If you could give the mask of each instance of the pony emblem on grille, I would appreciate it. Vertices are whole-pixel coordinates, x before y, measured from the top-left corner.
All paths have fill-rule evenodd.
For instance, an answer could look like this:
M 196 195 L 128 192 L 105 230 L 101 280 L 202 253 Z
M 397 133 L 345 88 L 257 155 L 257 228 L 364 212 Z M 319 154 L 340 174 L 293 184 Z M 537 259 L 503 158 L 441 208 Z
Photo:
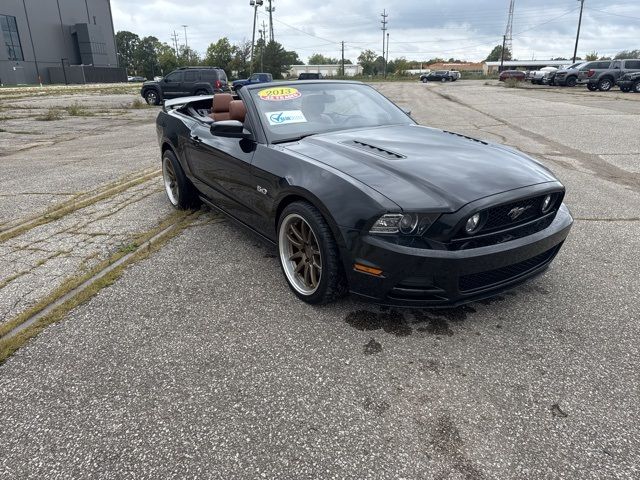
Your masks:
M 508 216 L 514 221 L 518 219 L 524 212 L 530 208 L 532 207 L 530 206 L 526 206 L 528 207 L 516 207 L 512 209 L 508 212 Z

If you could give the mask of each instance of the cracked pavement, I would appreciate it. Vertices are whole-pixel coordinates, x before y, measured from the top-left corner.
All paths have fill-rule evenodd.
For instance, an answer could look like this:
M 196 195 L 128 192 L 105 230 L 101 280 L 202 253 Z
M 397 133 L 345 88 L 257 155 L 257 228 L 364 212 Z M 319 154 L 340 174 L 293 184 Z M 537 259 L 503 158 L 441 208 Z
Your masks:
M 534 155 L 553 170 L 568 187 L 567 203 L 578 220 L 562 251 L 546 274 L 497 298 L 450 310 L 388 310 L 347 299 L 322 308 L 301 304 L 285 285 L 274 250 L 230 222 L 201 223 L 184 231 L 148 259 L 129 267 L 118 281 L 36 337 L 0 366 L 0 478 L 75 478 L 226 478 L 585 479 L 627 479 L 640 477 L 640 321 L 640 220 L 639 154 L 640 96 L 591 94 L 575 89 L 512 89 L 464 81 L 444 85 L 392 83 L 375 86 L 412 112 L 421 123 L 511 145 Z M 101 220 L 98 204 L 85 215 L 75 212 L 57 226 L 68 229 L 58 244 L 74 247 L 73 231 L 81 237 L 109 232 L 126 235 L 168 206 L 151 182 L 122 193 L 127 199 L 149 196 Z M 158 158 L 153 130 L 134 132 L 146 158 Z M 25 269 L 59 250 L 37 246 L 18 266 Z M 119 207 L 115 199 L 106 205 L 103 214 Z M 92 152 L 99 158 L 102 144 L 96 139 Z M 96 166 L 87 154 L 87 169 Z

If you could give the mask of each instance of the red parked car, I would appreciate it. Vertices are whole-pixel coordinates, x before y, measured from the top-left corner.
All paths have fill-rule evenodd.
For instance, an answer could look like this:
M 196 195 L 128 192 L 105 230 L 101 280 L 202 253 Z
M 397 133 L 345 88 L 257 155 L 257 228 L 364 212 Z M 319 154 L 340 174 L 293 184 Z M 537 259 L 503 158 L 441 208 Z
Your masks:
M 499 78 L 500 81 L 506 81 L 506 80 L 511 78 L 515 79 L 519 81 L 524 81 L 525 79 L 525 72 L 517 70 L 507 70 L 502 72 L 501 71 Z

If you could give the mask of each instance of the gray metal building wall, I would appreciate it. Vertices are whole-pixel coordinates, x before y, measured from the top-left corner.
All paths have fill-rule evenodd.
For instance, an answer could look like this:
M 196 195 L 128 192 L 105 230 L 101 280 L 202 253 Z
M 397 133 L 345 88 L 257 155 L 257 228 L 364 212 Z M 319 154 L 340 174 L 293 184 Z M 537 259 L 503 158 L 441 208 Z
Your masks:
M 117 67 L 118 63 L 111 11 L 110 0 L 0 0 L 0 15 L 8 15 L 16 18 L 24 59 L 20 61 L 9 60 L 4 40 L 0 32 L 0 81 L 5 84 L 27 83 L 31 84 L 38 83 L 40 78 L 43 83 L 51 83 L 49 68 L 61 67 L 63 59 L 68 59 L 68 65 L 92 65 L 98 67 Z

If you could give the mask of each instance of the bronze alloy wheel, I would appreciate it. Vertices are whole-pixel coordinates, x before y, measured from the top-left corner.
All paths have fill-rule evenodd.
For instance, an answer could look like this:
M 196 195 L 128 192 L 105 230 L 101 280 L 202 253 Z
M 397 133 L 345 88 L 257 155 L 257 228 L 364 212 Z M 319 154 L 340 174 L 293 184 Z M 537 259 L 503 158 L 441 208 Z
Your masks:
M 322 257 L 319 244 L 315 234 L 307 221 L 300 215 L 293 213 L 287 216 L 281 224 L 279 235 L 279 252 L 286 276 L 292 286 L 299 294 L 307 296 L 315 293 L 320 284 L 322 273 Z
M 169 158 L 165 156 L 163 160 L 163 179 L 167 195 L 171 203 L 174 207 L 178 206 L 180 198 L 179 197 L 179 188 L 177 179 L 173 164 Z

